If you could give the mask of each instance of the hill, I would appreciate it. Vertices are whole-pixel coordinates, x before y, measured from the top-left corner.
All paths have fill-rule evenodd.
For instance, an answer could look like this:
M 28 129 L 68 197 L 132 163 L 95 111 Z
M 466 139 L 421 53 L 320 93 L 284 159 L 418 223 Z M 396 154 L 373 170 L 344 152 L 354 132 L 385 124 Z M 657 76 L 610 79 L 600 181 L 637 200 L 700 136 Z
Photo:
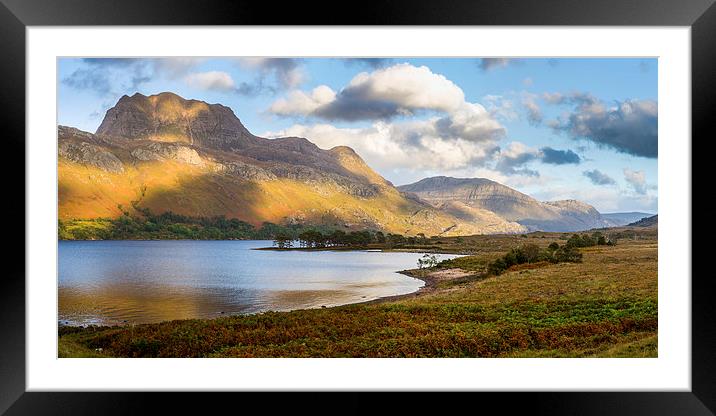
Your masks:
M 644 218 L 652 216 L 653 214 L 646 213 L 642 212 L 616 212 L 614 213 L 601 213 L 602 217 L 609 221 L 613 223 L 614 226 L 622 226 L 630 224 Z
M 644 227 L 654 227 L 658 226 L 658 215 L 654 215 L 654 216 L 647 217 L 633 223 L 629 224 L 629 226 Z
M 513 221 L 524 226 L 530 231 L 537 230 L 561 232 L 568 231 L 576 231 L 613 226 L 613 223 L 604 218 L 594 207 L 579 201 L 570 200 L 543 202 L 506 186 L 485 178 L 456 178 L 440 176 L 423 179 L 415 183 L 398 187 L 402 191 L 411 193 L 439 208 L 449 204 L 459 204 L 476 209 L 489 211 L 509 221 Z

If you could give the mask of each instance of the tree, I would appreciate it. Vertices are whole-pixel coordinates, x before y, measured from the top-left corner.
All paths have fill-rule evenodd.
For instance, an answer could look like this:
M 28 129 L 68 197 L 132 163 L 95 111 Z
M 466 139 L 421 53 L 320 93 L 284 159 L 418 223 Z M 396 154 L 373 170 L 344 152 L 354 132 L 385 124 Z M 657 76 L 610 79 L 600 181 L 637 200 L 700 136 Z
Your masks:
M 405 238 L 403 235 L 390 233 L 387 237 L 387 240 L 389 244 L 394 245 L 401 244 L 405 242 Z
M 275 245 L 279 248 L 283 249 L 292 247 L 292 243 L 293 241 L 291 237 L 284 233 L 277 233 L 274 240 L 274 245 Z
M 376 242 L 381 244 L 386 242 L 386 238 L 383 232 L 379 231 L 377 231 L 374 237 Z
M 347 238 L 346 237 L 346 233 L 340 230 L 336 230 L 332 232 L 328 238 L 328 242 L 330 245 L 337 246 L 341 246 L 346 245 Z
M 438 258 L 435 254 L 425 253 L 422 257 L 418 259 L 418 266 L 420 269 L 432 267 L 436 266 L 439 263 Z

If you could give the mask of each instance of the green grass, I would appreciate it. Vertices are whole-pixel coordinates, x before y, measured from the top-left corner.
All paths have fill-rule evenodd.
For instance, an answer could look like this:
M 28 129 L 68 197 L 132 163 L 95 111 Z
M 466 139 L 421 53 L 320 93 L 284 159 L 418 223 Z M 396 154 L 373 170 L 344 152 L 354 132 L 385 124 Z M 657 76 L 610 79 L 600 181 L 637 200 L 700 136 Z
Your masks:
M 657 242 L 654 236 L 644 234 L 638 239 L 624 241 L 615 246 L 603 246 L 580 249 L 584 255 L 583 263 L 542 264 L 538 267 L 508 271 L 497 277 L 477 278 L 477 274 L 438 283 L 432 290 L 384 302 L 350 305 L 332 308 L 269 313 L 204 320 L 176 321 L 130 327 L 66 329 L 60 334 L 60 355 L 65 356 L 90 356 L 102 348 L 102 356 L 132 357 L 657 357 L 658 308 L 657 297 Z M 502 253 L 494 248 L 496 237 L 470 239 L 471 249 L 485 254 L 452 260 L 440 266 L 480 272 L 488 261 Z M 533 238 L 545 246 L 560 237 L 554 233 L 547 238 Z M 498 241 L 500 247 L 511 245 Z

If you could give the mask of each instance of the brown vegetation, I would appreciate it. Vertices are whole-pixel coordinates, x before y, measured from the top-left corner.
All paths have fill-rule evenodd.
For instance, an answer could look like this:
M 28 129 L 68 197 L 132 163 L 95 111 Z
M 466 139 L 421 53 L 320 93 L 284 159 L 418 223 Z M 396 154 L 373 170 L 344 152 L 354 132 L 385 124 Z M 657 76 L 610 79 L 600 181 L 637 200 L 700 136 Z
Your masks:
M 446 273 L 447 269 L 422 270 L 416 273 L 438 273 L 434 278 L 425 277 L 432 289 L 385 301 L 322 309 L 278 312 L 204 320 L 176 321 L 130 327 L 72 329 L 60 328 L 60 356 L 169 357 L 587 357 L 657 356 L 657 244 L 655 231 L 634 231 L 633 238 L 619 241 L 618 245 L 581 248 L 582 263 L 535 263 L 519 266 L 494 277 L 480 277 L 489 262 L 503 254 L 524 238 L 512 236 L 484 236 L 450 240 L 455 246 L 469 244 L 478 255 L 451 260 L 462 271 Z M 526 238 L 542 247 L 568 237 L 553 233 L 537 233 Z

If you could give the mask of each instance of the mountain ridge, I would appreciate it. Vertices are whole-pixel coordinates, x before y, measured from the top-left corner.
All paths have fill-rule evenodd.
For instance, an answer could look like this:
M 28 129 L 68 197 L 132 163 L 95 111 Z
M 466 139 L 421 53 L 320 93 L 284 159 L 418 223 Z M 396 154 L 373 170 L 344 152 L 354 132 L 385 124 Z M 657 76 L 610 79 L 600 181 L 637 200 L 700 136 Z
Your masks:
M 368 166 L 352 148 L 345 146 L 322 149 L 304 137 L 261 138 L 249 132 L 230 107 L 183 98 L 173 93 L 166 92 L 148 96 L 138 94 L 122 96 L 114 107 L 110 108 L 94 134 L 66 126 L 58 126 L 58 193 L 60 218 L 119 218 L 129 206 L 158 213 L 169 211 L 188 216 L 226 216 L 257 225 L 264 223 L 321 225 L 345 229 L 373 229 L 402 234 L 455 235 L 498 233 L 520 233 L 547 226 L 572 230 L 585 229 L 587 214 L 578 215 L 580 206 L 594 217 L 593 207 L 575 201 L 542 203 L 527 195 L 488 179 L 427 178 L 417 183 L 481 184 L 469 198 L 457 198 L 437 190 L 427 197 L 411 191 L 411 185 L 396 187 Z
M 438 176 L 423 179 L 415 183 L 399 186 L 400 191 L 409 192 L 436 206 L 451 202 L 459 202 L 474 208 L 487 210 L 524 226 L 531 231 L 539 230 L 546 231 L 576 231 L 613 226 L 613 223 L 601 217 L 600 213 L 591 205 L 575 200 L 548 201 L 542 202 L 530 196 L 491 180 L 483 178 L 455 178 L 444 176 Z
M 223 216 L 239 219 L 258 226 L 265 222 L 285 224 L 317 224 L 346 229 L 377 229 L 395 233 L 440 235 L 479 234 L 486 231 L 515 232 L 524 231 L 520 226 L 500 218 L 490 218 L 484 227 L 479 221 L 456 217 L 418 199 L 408 197 L 370 168 L 354 150 L 345 145 L 323 150 L 307 139 L 298 137 L 264 138 L 251 134 L 228 107 L 195 100 L 186 100 L 173 93 L 124 96 L 106 114 L 95 134 L 64 126 L 58 126 L 58 193 L 60 218 L 116 218 L 133 207 L 159 213 L 170 211 L 189 216 Z

